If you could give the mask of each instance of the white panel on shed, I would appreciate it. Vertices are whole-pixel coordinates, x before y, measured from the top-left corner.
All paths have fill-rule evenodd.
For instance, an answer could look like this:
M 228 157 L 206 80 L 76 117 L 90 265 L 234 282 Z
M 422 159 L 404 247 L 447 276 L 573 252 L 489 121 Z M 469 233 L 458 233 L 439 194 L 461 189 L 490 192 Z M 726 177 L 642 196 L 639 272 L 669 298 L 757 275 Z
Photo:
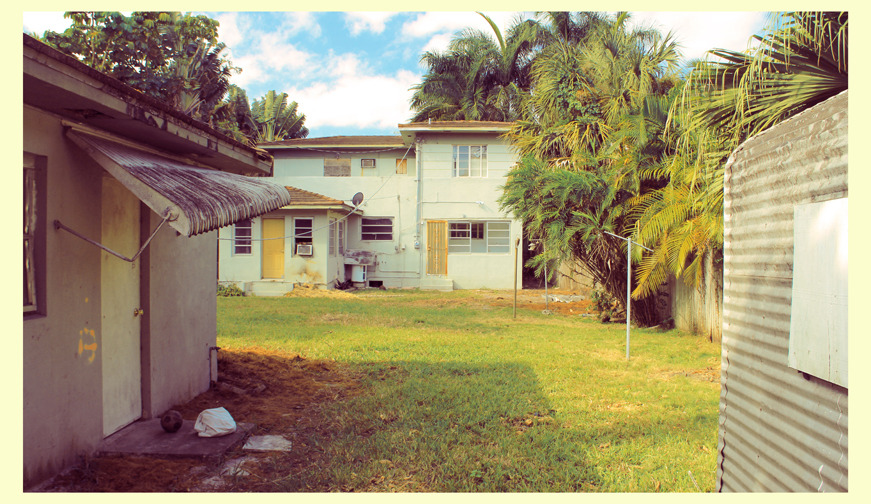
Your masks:
M 833 200 L 797 205 L 794 210 L 794 257 L 789 352 L 789 366 L 806 373 L 847 388 L 847 345 L 848 341 L 847 290 L 848 279 L 847 256 L 847 197 Z

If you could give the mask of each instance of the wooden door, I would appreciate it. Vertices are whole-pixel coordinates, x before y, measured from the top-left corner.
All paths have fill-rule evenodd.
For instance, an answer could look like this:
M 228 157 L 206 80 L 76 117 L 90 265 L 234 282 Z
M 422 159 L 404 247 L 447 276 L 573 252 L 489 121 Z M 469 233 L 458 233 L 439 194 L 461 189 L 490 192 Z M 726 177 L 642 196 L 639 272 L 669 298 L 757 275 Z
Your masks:
M 448 249 L 447 236 L 447 221 L 427 221 L 427 274 L 432 275 L 447 275 L 447 253 Z
M 131 263 L 101 250 L 101 358 L 103 401 L 103 432 L 106 437 L 141 417 L 140 306 L 140 266 L 139 259 Z M 120 183 L 107 175 L 103 178 L 102 201 L 102 223 L 101 242 L 110 249 L 128 257 L 133 257 L 140 248 L 140 201 Z
M 284 218 L 263 218 L 262 223 L 262 278 L 267 279 L 280 279 L 284 277 L 285 250 L 285 231 L 285 222 Z

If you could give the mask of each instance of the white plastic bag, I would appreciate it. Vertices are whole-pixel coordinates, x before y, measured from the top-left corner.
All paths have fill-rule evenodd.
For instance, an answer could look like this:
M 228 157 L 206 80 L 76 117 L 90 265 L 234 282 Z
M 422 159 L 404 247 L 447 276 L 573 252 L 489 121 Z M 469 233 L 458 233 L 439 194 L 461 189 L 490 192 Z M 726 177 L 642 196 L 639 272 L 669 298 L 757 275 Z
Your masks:
M 222 407 L 202 411 L 199 415 L 194 427 L 197 432 L 199 437 L 217 437 L 230 434 L 236 431 L 236 423 L 228 411 Z

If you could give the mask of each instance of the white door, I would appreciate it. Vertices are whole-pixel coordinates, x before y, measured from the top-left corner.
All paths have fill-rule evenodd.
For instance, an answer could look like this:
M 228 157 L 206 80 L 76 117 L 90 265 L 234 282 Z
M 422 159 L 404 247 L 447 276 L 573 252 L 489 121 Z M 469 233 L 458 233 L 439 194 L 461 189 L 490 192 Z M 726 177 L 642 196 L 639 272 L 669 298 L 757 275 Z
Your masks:
M 141 417 L 140 312 L 140 278 L 139 257 L 133 264 L 101 250 L 102 372 L 103 394 L 103 430 L 106 437 Z M 106 247 L 127 257 L 133 257 L 140 247 L 139 229 L 140 201 L 114 178 L 104 176 L 103 181 L 102 220 L 102 232 L 101 241 Z

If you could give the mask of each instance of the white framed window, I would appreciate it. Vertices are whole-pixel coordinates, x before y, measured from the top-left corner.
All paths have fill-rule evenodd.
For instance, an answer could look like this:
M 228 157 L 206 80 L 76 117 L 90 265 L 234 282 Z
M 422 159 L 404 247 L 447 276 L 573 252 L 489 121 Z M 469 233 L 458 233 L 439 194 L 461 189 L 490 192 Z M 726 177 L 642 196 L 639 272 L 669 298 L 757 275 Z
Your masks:
M 234 231 L 233 251 L 234 255 L 250 255 L 252 252 L 252 235 L 253 223 L 252 219 L 243 219 L 234 225 Z
M 25 154 L 23 170 L 23 229 L 24 233 L 23 240 L 23 314 L 35 313 L 38 311 L 37 292 L 36 251 L 37 227 L 40 216 L 37 211 L 38 195 L 37 178 L 35 156 Z
M 346 234 L 345 220 L 341 220 L 338 224 L 338 254 L 344 257 L 345 251 L 345 232 Z
M 482 253 L 497 254 L 510 252 L 510 223 L 506 221 L 451 221 L 448 227 L 448 253 Z
M 452 177 L 487 177 L 487 145 L 453 145 L 452 170 Z
M 487 253 L 510 253 L 510 222 L 504 221 L 495 221 L 493 222 L 487 222 L 486 231 Z
M 361 240 L 368 241 L 391 241 L 393 238 L 393 217 L 363 217 L 361 225 Z
M 328 252 L 330 256 L 335 256 L 337 251 L 337 231 L 338 233 L 337 218 L 330 218 L 329 223 L 329 252 Z
M 448 232 L 448 253 L 471 253 L 471 224 L 468 222 L 450 222 Z
M 309 217 L 303 218 L 294 218 L 293 221 L 294 236 L 293 253 L 296 256 L 299 245 L 308 245 L 312 244 L 313 219 Z

